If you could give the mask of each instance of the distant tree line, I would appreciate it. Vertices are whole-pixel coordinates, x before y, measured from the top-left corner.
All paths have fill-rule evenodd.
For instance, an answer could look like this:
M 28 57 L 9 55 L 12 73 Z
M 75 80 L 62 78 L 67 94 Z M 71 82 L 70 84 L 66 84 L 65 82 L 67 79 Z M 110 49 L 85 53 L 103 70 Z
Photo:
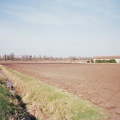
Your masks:
M 36 61 L 49 60 L 53 61 L 58 60 L 68 60 L 72 61 L 79 60 L 87 60 L 91 61 L 92 59 L 92 57 L 78 57 L 74 56 L 66 57 L 55 57 L 43 55 L 44 56 L 38 55 L 39 56 L 33 55 L 27 55 L 17 56 L 13 53 L 9 53 L 11 54 L 4 54 L 2 57 L 0 54 L 0 60 L 5 61 Z
M 15 58 L 15 57 L 14 53 L 12 53 L 8 55 L 6 54 L 2 56 L 0 56 L 0 60 L 6 60 L 4 61 L 8 60 L 12 60 L 12 62 Z
M 78 57 L 74 56 L 66 57 L 55 57 L 43 55 L 44 56 L 38 55 L 39 56 L 33 55 L 27 55 L 17 56 L 13 53 L 9 53 L 11 54 L 4 54 L 2 57 L 0 54 L 0 61 L 39 61 L 48 60 L 52 61 L 63 60 L 69 60 L 71 62 L 76 62 L 78 60 L 84 60 L 88 63 L 116 63 L 116 60 L 114 59 L 107 60 L 105 59 L 98 59 L 94 61 L 92 57 Z

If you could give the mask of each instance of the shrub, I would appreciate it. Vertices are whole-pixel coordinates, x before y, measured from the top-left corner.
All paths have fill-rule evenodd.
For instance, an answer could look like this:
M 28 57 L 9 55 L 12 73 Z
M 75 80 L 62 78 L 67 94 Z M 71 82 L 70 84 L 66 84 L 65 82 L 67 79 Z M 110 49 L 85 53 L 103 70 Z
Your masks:
M 94 63 L 94 61 L 95 60 L 91 59 L 91 63 Z
M 117 63 L 115 59 L 107 60 L 103 59 L 103 60 L 98 59 L 94 61 L 96 62 L 94 63 Z
M 101 63 L 101 60 L 95 60 L 95 63 Z
M 101 63 L 109 63 L 111 61 L 107 60 L 103 59 L 102 61 L 101 59 Z
M 116 60 L 115 59 L 111 59 L 110 62 L 111 63 L 116 63 Z

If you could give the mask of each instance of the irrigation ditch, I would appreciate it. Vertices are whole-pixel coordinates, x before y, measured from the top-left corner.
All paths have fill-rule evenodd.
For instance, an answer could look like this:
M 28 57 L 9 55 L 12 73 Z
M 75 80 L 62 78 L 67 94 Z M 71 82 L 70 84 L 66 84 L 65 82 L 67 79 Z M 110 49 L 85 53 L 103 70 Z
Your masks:
M 5 76 L 1 69 L 0 70 L 0 86 L 4 87 L 2 88 L 8 91 L 7 96 L 10 96 L 8 97 L 12 98 L 13 102 L 12 100 L 13 103 L 8 104 L 11 105 L 11 108 L 8 108 L 6 105 L 6 109 L 0 109 L 0 119 L 5 120 L 36 120 L 36 117 L 31 114 L 28 112 L 27 113 L 26 102 L 25 104 L 22 100 L 22 98 L 16 91 L 10 80 Z M 2 99 L 1 97 L 0 102 L 0 108 L 2 104 L 2 106 L 4 106 L 4 102 L 3 104 L 1 99 Z M 12 107 L 14 107 L 14 111 L 12 111 Z

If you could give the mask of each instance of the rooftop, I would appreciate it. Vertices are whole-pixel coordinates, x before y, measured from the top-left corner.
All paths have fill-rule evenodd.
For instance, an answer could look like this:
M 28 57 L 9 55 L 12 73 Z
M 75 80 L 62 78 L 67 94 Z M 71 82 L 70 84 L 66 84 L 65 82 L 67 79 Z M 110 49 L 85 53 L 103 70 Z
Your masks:
M 120 55 L 118 56 L 95 56 L 94 59 L 120 59 Z

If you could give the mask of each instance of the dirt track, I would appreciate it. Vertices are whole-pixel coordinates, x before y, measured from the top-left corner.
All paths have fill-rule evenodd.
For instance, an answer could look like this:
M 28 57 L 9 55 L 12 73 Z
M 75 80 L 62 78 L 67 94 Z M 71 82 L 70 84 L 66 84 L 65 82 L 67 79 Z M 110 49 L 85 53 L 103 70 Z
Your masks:
M 111 120 L 120 120 L 120 64 L 4 64 L 5 66 L 10 67 L 19 71 L 26 74 L 33 76 L 49 83 L 50 84 L 57 86 L 75 94 L 79 96 L 80 97 L 87 99 L 93 103 L 103 108 L 110 114 L 111 118 L 108 119 Z

